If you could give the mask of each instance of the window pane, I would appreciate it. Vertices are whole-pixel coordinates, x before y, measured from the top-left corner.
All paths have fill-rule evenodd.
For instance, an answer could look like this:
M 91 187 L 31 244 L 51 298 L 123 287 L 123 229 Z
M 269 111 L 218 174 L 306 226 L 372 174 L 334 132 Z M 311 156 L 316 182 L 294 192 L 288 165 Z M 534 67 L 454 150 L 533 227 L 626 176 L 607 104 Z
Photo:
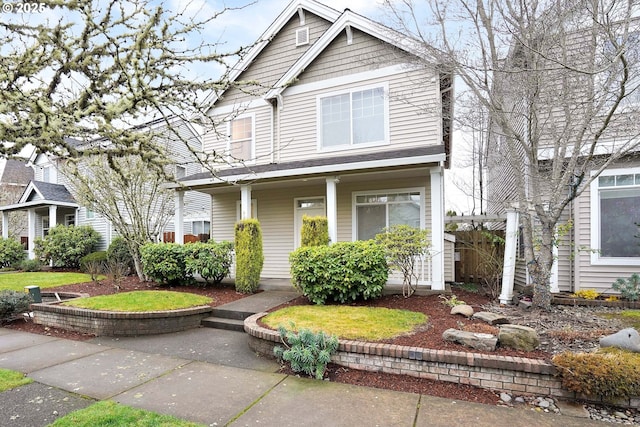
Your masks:
M 636 223 L 640 223 L 640 189 L 614 190 L 613 189 L 600 192 L 600 225 L 601 231 L 600 236 L 601 256 L 606 257 L 640 257 L 640 246 L 636 237 L 638 230 Z
M 233 158 L 239 160 L 249 160 L 252 156 L 252 143 L 253 139 L 252 130 L 252 117 L 246 117 L 244 118 L 236 119 L 231 122 L 230 149 L 230 153 Z
M 252 138 L 252 117 L 245 117 L 247 118 L 236 119 L 231 122 L 231 139 L 234 140 L 244 139 L 248 139 Z
M 619 175 L 617 176 L 616 177 L 616 184 L 617 186 L 630 185 L 634 185 L 634 175 Z
M 419 228 L 420 226 L 420 205 L 416 203 L 398 203 L 398 204 L 389 204 L 389 226 L 398 225 L 407 225 Z
M 602 187 L 610 187 L 615 186 L 615 176 L 600 176 L 599 179 L 599 186 Z
M 203 234 L 210 234 L 210 221 L 204 221 L 203 224 L 204 228 L 203 230 Z
M 353 143 L 355 144 L 382 141 L 384 140 L 384 104 L 383 89 L 377 88 L 353 93 Z
M 251 158 L 251 150 L 252 140 L 246 140 L 244 141 L 232 141 L 231 146 L 231 155 L 234 159 L 243 160 L 247 160 Z
M 358 240 L 367 240 L 372 239 L 386 227 L 386 205 L 369 205 L 367 206 L 357 206 L 357 221 L 358 225 L 357 236 Z
M 330 147 L 350 144 L 350 107 L 349 94 L 345 94 L 321 99 L 322 129 L 322 143 L 323 147 Z

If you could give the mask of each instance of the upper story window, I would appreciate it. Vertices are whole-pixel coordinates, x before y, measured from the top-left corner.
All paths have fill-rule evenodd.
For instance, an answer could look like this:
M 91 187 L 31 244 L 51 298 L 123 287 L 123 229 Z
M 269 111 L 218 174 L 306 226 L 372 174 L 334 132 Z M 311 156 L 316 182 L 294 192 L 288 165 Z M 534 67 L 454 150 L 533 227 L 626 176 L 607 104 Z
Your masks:
M 236 118 L 229 123 L 228 152 L 231 158 L 231 161 L 246 161 L 254 158 L 255 136 L 255 126 L 254 115 L 249 115 Z
M 184 178 L 186 175 L 186 171 L 187 171 L 186 167 L 178 165 L 176 165 L 175 168 L 175 178 L 178 179 Z
M 386 85 L 352 90 L 348 92 L 330 94 L 318 98 L 318 112 L 320 149 L 338 149 L 377 144 L 382 144 L 388 142 L 388 97 L 384 96 L 387 91 Z
M 53 175 L 52 171 L 52 167 L 50 165 L 48 166 L 43 166 L 42 169 L 42 180 L 43 182 L 52 183 Z
M 596 250 L 592 255 L 592 263 L 608 265 L 640 265 L 640 246 L 637 241 L 638 227 L 640 220 L 640 168 L 632 169 L 616 169 L 605 171 L 591 184 L 591 247 Z

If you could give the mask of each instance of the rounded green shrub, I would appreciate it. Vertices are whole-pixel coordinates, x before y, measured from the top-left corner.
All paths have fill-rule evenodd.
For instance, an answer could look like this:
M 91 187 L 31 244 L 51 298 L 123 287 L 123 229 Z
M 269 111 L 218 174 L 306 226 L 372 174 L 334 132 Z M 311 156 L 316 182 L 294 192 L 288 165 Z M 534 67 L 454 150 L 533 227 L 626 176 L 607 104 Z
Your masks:
M 82 257 L 92 252 L 100 239 L 100 235 L 91 226 L 71 226 L 57 225 L 49 230 L 49 234 L 43 239 L 35 239 L 35 251 L 38 256 L 47 262 L 52 261 L 54 267 L 78 268 Z
M 21 313 L 29 311 L 29 305 L 32 301 L 31 296 L 27 293 L 11 290 L 2 290 L 0 293 L 0 324 L 10 320 Z
M 200 242 L 192 243 L 185 245 L 185 249 L 188 253 L 185 261 L 187 274 L 193 275 L 198 274 L 204 279 L 206 283 L 220 283 L 229 273 L 233 258 L 232 253 L 234 245 L 230 242 L 225 241 L 218 243 L 211 241 L 206 243 Z
M 172 243 L 147 243 L 140 248 L 141 258 L 144 274 L 150 279 L 161 284 L 172 285 L 176 285 L 191 281 L 192 277 L 186 273 L 186 258 L 187 252 L 184 245 Z
M 318 246 L 329 245 L 328 218 L 323 216 L 310 217 L 312 216 L 303 215 L 302 221 L 301 238 L 301 246 Z
M 129 271 L 134 271 L 135 269 L 134 261 L 126 241 L 123 237 L 117 237 L 112 240 L 107 250 L 107 262 L 112 263 L 117 263 L 125 265 Z
M 20 269 L 26 272 L 37 272 L 41 271 L 42 267 L 42 262 L 38 259 L 28 259 L 23 261 L 20 265 Z
M 354 242 L 341 242 L 326 246 L 302 247 L 290 254 L 291 275 L 294 286 L 315 304 L 323 304 L 328 300 L 343 303 L 361 298 L 368 299 L 379 297 L 388 278 L 388 268 L 383 247 L 372 241 L 358 241 Z
M 254 219 L 248 219 L 237 222 L 235 228 L 235 241 L 236 261 L 235 286 L 237 291 L 243 293 L 253 293 L 258 289 L 260 277 L 264 262 L 261 227 L 258 220 Z
M 86 255 L 80 259 L 80 270 L 83 272 L 91 275 L 91 279 L 95 281 L 97 278 L 97 276 L 105 273 L 107 264 L 107 251 L 98 251 Z
M 26 254 L 24 248 L 21 243 L 11 238 L 0 238 L 0 268 L 13 267 L 19 265 L 21 261 L 25 260 Z

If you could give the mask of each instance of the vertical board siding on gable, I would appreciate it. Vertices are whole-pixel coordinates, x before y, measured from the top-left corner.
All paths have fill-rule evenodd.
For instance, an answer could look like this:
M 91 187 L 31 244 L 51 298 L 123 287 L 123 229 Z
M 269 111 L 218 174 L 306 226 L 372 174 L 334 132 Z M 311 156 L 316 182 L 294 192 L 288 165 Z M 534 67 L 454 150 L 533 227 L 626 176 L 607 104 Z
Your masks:
M 291 19 L 261 52 L 245 71 L 241 73 L 237 81 L 258 81 L 262 87 L 258 89 L 258 93 L 266 93 L 286 72 L 330 26 L 329 22 L 309 12 L 305 12 L 305 22 L 309 29 L 309 36 L 310 44 L 296 47 L 295 42 L 295 30 L 300 28 L 298 14 L 294 15 Z M 217 102 L 216 106 L 228 106 L 255 98 L 234 87 L 224 93 L 223 98 Z

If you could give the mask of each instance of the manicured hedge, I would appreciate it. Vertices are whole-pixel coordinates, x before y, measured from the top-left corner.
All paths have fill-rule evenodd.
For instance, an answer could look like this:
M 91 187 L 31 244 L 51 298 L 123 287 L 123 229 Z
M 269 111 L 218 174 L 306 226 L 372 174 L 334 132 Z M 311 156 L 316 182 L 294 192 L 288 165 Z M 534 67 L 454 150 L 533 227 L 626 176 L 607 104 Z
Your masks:
M 263 266 L 264 261 L 261 229 L 259 221 L 255 219 L 247 219 L 237 222 L 235 228 L 235 243 L 236 259 L 235 286 L 237 291 L 243 293 L 253 293 L 258 289 L 260 276 Z
M 358 241 L 354 242 L 341 242 L 328 246 L 301 247 L 290 254 L 291 274 L 295 287 L 316 304 L 323 304 L 329 300 L 343 303 L 361 298 L 368 299 L 379 297 L 388 278 L 388 269 L 383 248 L 372 241 Z
M 328 221 L 327 217 L 321 216 L 310 217 L 312 216 L 303 215 L 302 221 L 301 238 L 301 246 L 320 246 L 329 244 Z

